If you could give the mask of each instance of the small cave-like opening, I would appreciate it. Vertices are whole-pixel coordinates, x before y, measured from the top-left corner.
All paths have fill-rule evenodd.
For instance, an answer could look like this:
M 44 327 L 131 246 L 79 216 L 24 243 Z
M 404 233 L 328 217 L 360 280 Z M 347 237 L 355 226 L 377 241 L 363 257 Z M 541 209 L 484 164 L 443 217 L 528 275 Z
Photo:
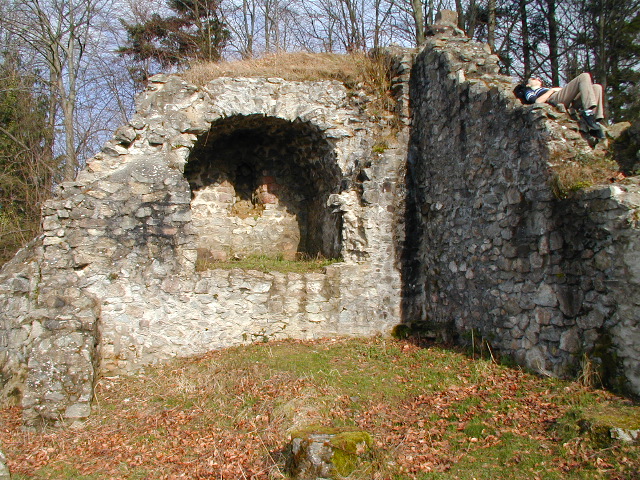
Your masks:
M 201 136 L 192 151 L 185 168 L 185 176 L 191 188 L 192 221 L 197 235 L 198 257 L 203 260 L 222 260 L 250 255 L 263 255 L 288 259 L 310 257 L 339 258 L 341 250 L 341 216 L 327 208 L 328 195 L 339 191 L 342 178 L 333 147 L 318 128 L 309 123 L 255 115 L 245 116 L 239 115 L 214 121 L 209 132 Z

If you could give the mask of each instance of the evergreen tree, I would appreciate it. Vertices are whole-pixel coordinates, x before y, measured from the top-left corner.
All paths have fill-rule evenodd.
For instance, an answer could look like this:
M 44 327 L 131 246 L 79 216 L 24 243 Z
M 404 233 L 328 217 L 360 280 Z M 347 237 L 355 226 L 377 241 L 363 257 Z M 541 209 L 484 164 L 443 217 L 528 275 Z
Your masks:
M 607 95 L 607 108 L 613 121 L 632 120 L 640 116 L 640 101 L 637 96 L 640 73 L 640 0 L 586 0 L 580 6 L 580 16 L 583 20 L 575 37 L 575 46 L 585 52 L 582 61 L 575 65 L 578 70 L 591 72 L 595 80 L 606 88 Z
M 620 20 L 611 36 L 606 53 L 608 60 L 607 83 L 610 88 L 609 108 L 612 116 L 616 121 L 633 120 L 640 118 L 640 12 L 636 11 L 635 17 Z
M 47 141 L 51 134 L 47 120 L 48 104 L 46 97 L 35 94 L 36 81 L 33 76 L 21 71 L 18 56 L 5 54 L 0 64 L 0 165 L 0 264 L 10 258 L 15 251 L 36 235 L 40 227 L 40 211 L 42 202 L 49 197 L 55 171 L 54 162 L 48 149 L 51 142 Z
M 163 17 L 155 13 L 145 22 L 131 25 L 123 22 L 128 37 L 127 45 L 119 49 L 120 54 L 129 55 L 136 61 L 140 63 L 150 60 L 157 62 L 160 67 L 182 66 L 193 60 L 202 61 L 219 61 L 221 52 L 230 34 L 219 16 L 219 0 L 168 0 L 168 6 L 174 15 Z M 144 66 L 141 73 L 145 79 L 151 73 Z

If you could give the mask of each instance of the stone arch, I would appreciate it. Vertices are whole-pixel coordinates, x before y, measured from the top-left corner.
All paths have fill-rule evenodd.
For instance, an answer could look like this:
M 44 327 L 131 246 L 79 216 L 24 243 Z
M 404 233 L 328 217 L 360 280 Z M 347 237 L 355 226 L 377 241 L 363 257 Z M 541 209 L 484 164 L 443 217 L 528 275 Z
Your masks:
M 340 255 L 341 248 L 340 215 L 331 212 L 327 206 L 328 195 L 339 191 L 342 178 L 336 159 L 335 147 L 322 131 L 310 122 L 290 120 L 259 114 L 236 115 L 215 120 L 208 131 L 199 137 L 188 158 L 184 173 L 191 189 L 192 220 L 196 236 L 199 259 L 226 259 L 236 255 L 263 254 L 273 256 L 282 255 L 289 260 L 301 255 L 335 258 Z

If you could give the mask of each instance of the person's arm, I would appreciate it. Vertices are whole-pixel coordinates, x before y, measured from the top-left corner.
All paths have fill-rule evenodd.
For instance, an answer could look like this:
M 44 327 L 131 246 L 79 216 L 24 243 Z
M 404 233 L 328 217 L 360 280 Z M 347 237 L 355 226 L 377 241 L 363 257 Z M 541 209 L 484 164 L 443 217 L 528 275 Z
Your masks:
M 552 87 L 554 88 L 549 88 L 548 91 L 536 98 L 535 103 L 545 103 L 553 93 L 554 93 L 559 91 L 563 89 L 560 87 Z

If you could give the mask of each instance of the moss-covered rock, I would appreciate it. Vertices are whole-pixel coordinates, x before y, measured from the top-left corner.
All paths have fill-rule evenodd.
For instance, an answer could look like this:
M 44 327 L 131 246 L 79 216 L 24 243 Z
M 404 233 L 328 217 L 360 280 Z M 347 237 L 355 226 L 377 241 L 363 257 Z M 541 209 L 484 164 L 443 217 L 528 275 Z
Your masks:
M 615 440 L 633 443 L 640 443 L 640 408 L 631 406 L 624 407 L 604 405 L 588 411 L 584 412 L 582 423 L 588 430 L 589 436 L 596 445 L 601 446 L 608 446 Z
M 362 462 L 366 460 L 371 451 L 373 441 L 371 435 L 367 432 L 362 430 L 319 426 L 320 427 L 309 427 L 293 433 L 290 448 L 289 469 L 291 474 L 297 479 L 338 478 L 350 475 Z
M 633 406 L 598 405 L 591 407 L 570 410 L 558 423 L 557 431 L 564 440 L 580 435 L 585 436 L 595 448 L 606 448 L 616 441 L 635 444 L 640 444 L 640 408 Z
M 333 454 L 332 461 L 337 473 L 343 476 L 348 476 L 355 470 L 361 460 L 371 451 L 372 443 L 372 437 L 368 432 L 362 431 L 345 431 L 337 434 L 331 438 L 330 443 L 333 450 Z

